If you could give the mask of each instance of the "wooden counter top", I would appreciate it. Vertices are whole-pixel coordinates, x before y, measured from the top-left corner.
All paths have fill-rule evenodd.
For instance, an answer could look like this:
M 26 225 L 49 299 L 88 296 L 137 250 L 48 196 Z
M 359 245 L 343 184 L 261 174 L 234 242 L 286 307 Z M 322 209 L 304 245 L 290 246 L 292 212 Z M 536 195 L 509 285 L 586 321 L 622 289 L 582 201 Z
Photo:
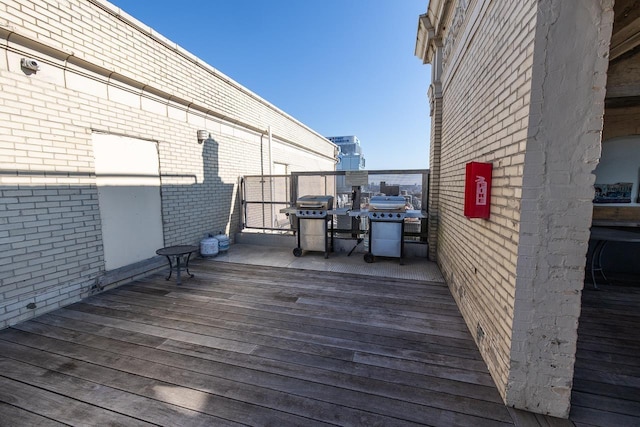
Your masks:
M 640 227 L 640 204 L 630 204 L 627 206 L 621 206 L 619 203 L 614 206 L 605 204 L 596 204 L 593 208 L 593 212 L 592 225 L 597 226 L 617 226 Z

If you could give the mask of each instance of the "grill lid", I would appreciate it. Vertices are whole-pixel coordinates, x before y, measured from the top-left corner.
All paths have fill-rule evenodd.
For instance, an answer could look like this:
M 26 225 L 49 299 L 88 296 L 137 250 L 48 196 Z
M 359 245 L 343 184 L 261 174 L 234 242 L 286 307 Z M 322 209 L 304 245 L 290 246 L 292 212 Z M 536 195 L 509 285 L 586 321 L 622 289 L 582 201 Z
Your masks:
M 296 202 L 296 208 L 306 208 L 327 209 L 331 209 L 333 206 L 333 196 L 329 195 L 306 195 L 298 198 Z
M 374 196 L 370 198 L 369 206 L 369 210 L 404 210 L 406 202 L 405 198 L 402 196 Z

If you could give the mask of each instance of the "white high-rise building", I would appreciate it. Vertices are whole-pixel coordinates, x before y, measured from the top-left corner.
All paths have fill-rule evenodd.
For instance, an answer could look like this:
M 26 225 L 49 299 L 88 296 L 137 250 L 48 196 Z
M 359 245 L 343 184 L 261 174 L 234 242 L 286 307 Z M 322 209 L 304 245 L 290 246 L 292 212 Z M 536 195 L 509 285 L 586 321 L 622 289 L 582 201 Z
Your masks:
M 365 159 L 362 153 L 359 139 L 356 136 L 352 135 L 350 136 L 337 136 L 328 137 L 326 138 L 338 146 L 340 150 L 338 156 L 340 163 L 336 166 L 336 170 L 365 170 Z

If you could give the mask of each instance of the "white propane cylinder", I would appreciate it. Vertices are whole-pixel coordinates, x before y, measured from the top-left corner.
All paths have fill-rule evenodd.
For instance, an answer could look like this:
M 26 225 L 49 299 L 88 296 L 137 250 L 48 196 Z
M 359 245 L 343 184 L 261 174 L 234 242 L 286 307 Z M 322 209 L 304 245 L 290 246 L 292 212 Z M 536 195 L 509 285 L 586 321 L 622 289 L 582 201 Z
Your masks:
M 219 247 L 218 240 L 211 235 L 209 235 L 202 240 L 201 239 L 200 246 L 200 250 L 201 256 L 206 257 L 213 257 L 217 255 L 219 251 Z
M 229 248 L 230 244 L 229 237 L 224 234 L 220 233 L 220 234 L 215 236 L 215 237 L 218 241 L 219 251 L 222 252 L 226 252 Z

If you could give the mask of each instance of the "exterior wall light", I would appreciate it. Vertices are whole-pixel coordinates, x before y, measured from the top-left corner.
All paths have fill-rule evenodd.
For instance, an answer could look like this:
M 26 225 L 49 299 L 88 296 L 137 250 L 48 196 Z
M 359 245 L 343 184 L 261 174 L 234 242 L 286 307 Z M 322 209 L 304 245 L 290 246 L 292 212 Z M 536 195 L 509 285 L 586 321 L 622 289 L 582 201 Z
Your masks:
M 36 72 L 40 70 L 40 66 L 36 59 L 28 58 L 21 58 L 21 68 L 31 71 Z
M 207 131 L 205 130 L 198 130 L 197 133 L 197 139 L 199 144 L 203 144 L 203 142 L 209 138 L 209 135 Z

